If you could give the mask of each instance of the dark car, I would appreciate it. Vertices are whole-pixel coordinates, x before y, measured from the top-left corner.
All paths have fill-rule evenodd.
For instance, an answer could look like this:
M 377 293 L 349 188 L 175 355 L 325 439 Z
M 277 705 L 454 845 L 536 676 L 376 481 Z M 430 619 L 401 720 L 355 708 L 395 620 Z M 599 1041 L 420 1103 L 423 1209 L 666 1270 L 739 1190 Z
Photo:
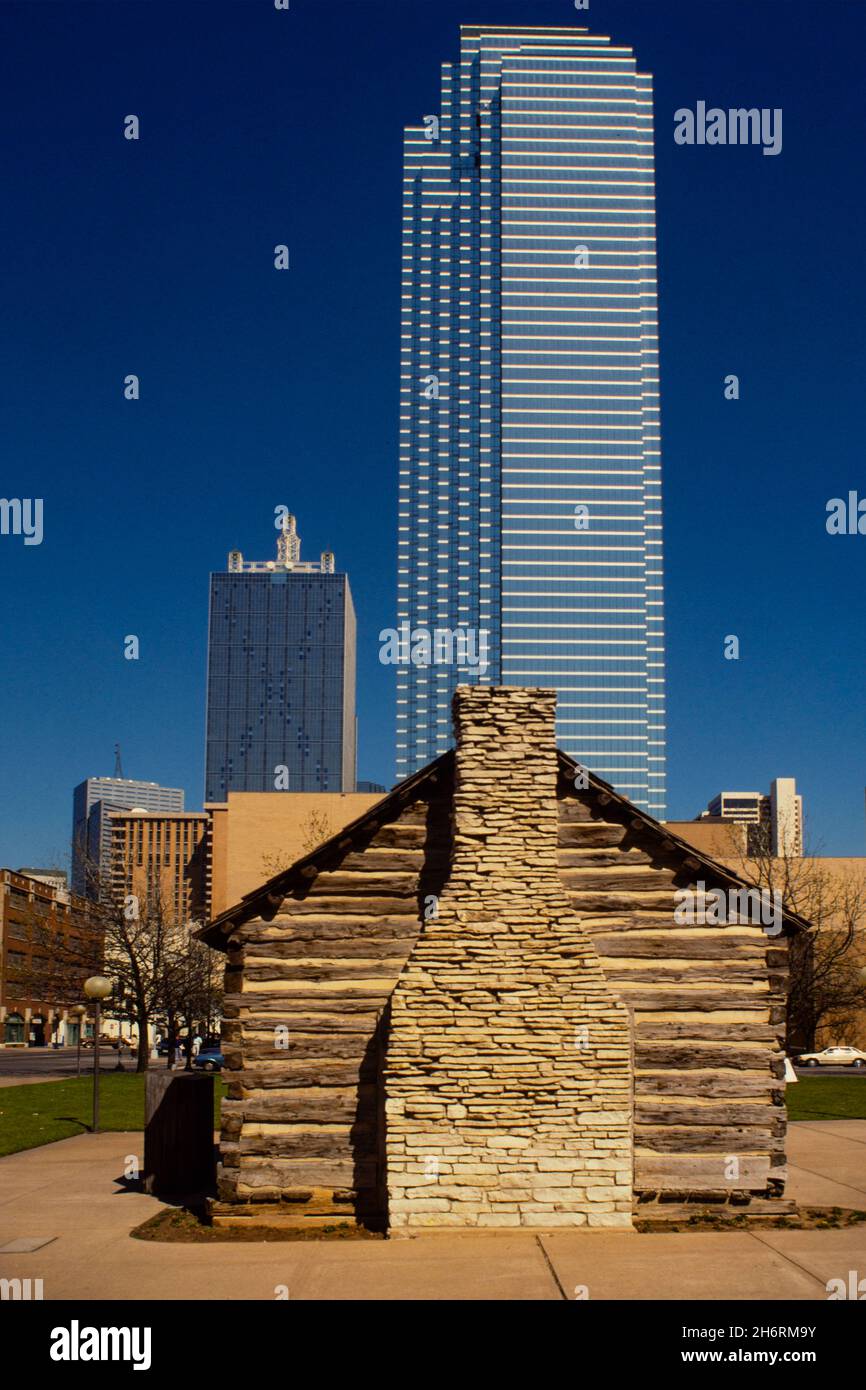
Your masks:
M 220 1071 L 224 1063 L 223 1055 L 220 1049 L 216 1048 L 208 1048 L 200 1050 L 197 1056 L 193 1059 L 195 1067 L 206 1071 L 213 1072 Z

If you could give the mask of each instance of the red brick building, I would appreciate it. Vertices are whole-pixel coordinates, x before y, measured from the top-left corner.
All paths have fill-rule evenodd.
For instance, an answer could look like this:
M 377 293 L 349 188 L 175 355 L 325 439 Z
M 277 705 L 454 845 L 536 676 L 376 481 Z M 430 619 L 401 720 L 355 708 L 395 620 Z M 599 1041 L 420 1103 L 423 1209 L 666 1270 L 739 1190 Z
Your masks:
M 93 903 L 46 882 L 6 869 L 0 871 L 0 1046 L 44 1046 L 55 1042 L 75 1045 L 79 1023 L 69 1010 L 83 1001 L 83 980 L 100 968 L 102 949 L 98 931 L 94 926 Z

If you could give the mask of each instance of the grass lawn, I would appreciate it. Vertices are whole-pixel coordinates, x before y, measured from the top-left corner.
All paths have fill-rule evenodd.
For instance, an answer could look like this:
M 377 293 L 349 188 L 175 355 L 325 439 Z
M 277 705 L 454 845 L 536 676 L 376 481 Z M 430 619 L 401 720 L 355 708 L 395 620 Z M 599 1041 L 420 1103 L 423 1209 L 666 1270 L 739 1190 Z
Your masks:
M 0 1088 L 0 1156 L 43 1145 L 90 1130 L 92 1118 L 92 1075 L 80 1078 Z M 102 1073 L 100 1080 L 100 1129 L 107 1131 L 141 1131 L 144 1126 L 144 1075 L 128 1073 Z M 218 1076 L 215 1087 L 215 1128 L 219 1127 L 219 1103 L 226 1089 Z
M 801 1076 L 796 1084 L 792 1083 L 786 1087 L 785 1096 L 789 1119 L 793 1121 L 847 1119 L 866 1119 L 866 1080 L 854 1077 L 834 1076 Z
M 4 1087 L 0 1091 L 0 1156 L 35 1147 L 89 1131 L 92 1117 L 92 1075 L 60 1081 Z M 853 1077 L 806 1076 L 785 1088 L 789 1120 L 866 1119 L 866 1080 Z M 122 1074 L 106 1072 L 100 1076 L 101 1105 L 100 1128 L 107 1131 L 141 1131 L 144 1125 L 144 1076 L 129 1072 Z M 219 1128 L 219 1104 L 226 1087 L 217 1076 L 215 1088 L 215 1128 Z

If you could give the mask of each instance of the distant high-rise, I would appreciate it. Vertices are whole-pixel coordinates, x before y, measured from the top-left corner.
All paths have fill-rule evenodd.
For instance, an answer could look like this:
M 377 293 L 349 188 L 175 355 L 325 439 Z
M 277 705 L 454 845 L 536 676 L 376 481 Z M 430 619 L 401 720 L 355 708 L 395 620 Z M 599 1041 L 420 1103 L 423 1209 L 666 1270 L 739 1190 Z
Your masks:
M 632 50 L 581 29 L 488 27 L 463 26 L 459 60 L 442 66 L 441 111 L 406 129 L 404 151 L 400 497 L 398 617 L 407 652 L 417 633 L 431 633 L 432 659 L 421 641 L 398 667 L 397 770 L 404 777 L 450 746 L 450 694 L 459 681 L 548 687 L 557 690 L 557 738 L 561 747 L 659 818 L 665 813 L 665 758 L 662 545 L 655 239 L 652 78 L 638 71 Z
M 717 818 L 739 822 L 747 826 L 747 846 L 752 853 L 769 853 L 777 857 L 801 857 L 803 853 L 803 821 L 802 798 L 796 791 L 796 783 L 794 778 L 776 778 L 771 784 L 770 793 L 725 791 L 716 795 L 697 819 Z
M 94 896 L 100 883 L 104 886 L 109 882 L 111 857 L 111 826 L 109 816 L 110 811 L 136 808 L 156 812 L 184 812 L 184 790 L 177 788 L 168 788 L 155 783 L 112 777 L 91 777 L 82 782 L 73 790 L 72 891 L 81 895 Z
M 135 894 L 152 921 L 160 914 L 167 923 L 182 924 L 207 920 L 209 914 L 207 856 L 208 815 L 204 812 L 162 813 L 116 810 L 109 813 L 111 884 L 116 899 Z
M 355 713 L 356 624 L 348 577 L 335 571 L 334 555 L 325 551 L 318 562 L 301 562 L 295 518 L 285 515 L 278 539 L 276 560 L 245 561 L 240 551 L 230 551 L 227 571 L 211 575 L 207 686 L 205 802 L 225 802 L 229 791 L 355 791 Z

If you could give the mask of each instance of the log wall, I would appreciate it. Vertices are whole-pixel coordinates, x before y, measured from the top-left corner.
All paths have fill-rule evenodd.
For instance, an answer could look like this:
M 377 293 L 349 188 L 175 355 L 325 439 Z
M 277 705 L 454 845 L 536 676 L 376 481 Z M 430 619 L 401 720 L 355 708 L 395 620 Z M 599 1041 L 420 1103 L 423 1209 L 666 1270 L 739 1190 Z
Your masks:
M 630 823 L 618 800 L 603 806 L 592 792 L 572 792 L 564 781 L 560 785 L 559 866 L 572 903 L 600 955 L 605 972 L 632 1012 L 635 1049 L 634 1135 L 635 1139 L 635 1189 L 638 1202 L 698 1197 L 746 1202 L 756 1211 L 760 1199 L 781 1197 L 785 1182 L 784 1033 L 787 948 L 785 937 L 768 937 L 758 925 L 681 925 L 674 920 L 675 892 L 702 879 L 713 888 L 712 876 L 684 866 L 683 855 L 637 817 Z
M 337 868 L 318 873 L 306 887 L 287 897 L 269 920 L 258 918 L 235 930 L 229 942 L 223 1034 L 228 1096 L 222 1107 L 221 1168 L 215 1218 L 224 1223 L 260 1212 L 260 1219 L 279 1224 L 325 1224 L 348 1217 L 376 1229 L 385 1221 L 384 1117 L 381 1075 L 388 1001 L 415 942 L 426 896 L 440 893 L 449 862 L 449 787 L 426 785 L 424 798 L 387 812 L 387 818 L 347 844 Z

